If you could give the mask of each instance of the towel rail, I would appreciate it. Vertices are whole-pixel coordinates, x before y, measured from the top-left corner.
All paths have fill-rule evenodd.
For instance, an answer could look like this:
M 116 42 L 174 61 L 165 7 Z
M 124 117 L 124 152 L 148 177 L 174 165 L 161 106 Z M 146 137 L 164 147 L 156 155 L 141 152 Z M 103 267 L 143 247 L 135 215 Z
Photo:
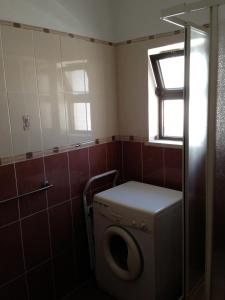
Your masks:
M 47 190 L 55 185 L 51 184 L 49 184 L 48 181 L 45 181 L 43 187 L 37 189 L 30 192 L 24 193 L 20 195 L 4 200 L 0 201 L 0 204 L 8 202 L 14 200 L 24 197 L 35 194 L 39 192 Z

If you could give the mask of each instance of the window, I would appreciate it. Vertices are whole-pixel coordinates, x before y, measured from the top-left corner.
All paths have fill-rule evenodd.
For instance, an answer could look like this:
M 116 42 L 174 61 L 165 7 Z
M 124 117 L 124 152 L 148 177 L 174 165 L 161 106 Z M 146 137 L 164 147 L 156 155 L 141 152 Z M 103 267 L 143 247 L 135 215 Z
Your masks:
M 159 116 L 158 118 L 159 122 L 159 139 L 178 140 L 182 140 L 183 136 L 183 125 L 184 103 L 184 98 L 183 94 L 184 90 L 184 50 L 173 50 L 171 51 L 163 52 L 158 54 L 150 55 L 150 58 L 155 79 L 156 87 L 155 92 L 159 100 L 159 110 L 158 108 Z

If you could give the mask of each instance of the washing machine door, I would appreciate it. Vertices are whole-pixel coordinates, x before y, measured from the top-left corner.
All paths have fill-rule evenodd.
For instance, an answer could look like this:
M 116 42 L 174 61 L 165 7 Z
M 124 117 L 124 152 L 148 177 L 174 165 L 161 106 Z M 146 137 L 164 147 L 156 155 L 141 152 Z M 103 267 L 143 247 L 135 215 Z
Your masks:
M 123 280 L 133 280 L 137 279 L 140 275 L 142 271 L 142 258 L 140 250 L 136 242 L 131 234 L 127 231 L 121 227 L 117 226 L 109 226 L 105 232 L 103 245 L 104 249 L 104 254 L 106 262 L 108 266 L 114 274 L 119 278 Z

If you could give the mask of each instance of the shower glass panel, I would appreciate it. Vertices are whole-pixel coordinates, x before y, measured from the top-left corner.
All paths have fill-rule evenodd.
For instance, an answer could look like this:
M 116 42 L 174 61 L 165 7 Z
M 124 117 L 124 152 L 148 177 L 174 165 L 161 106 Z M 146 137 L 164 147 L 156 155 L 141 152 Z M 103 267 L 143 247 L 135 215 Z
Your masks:
M 203 281 L 205 269 L 205 183 L 205 169 L 207 145 L 207 121 L 208 99 L 208 72 L 209 48 L 208 34 L 205 32 L 191 26 L 188 26 L 185 30 L 186 34 L 185 57 L 185 104 L 184 149 L 185 153 L 184 166 L 185 173 L 184 188 L 185 224 L 185 291 L 186 295 L 190 294 L 193 289 Z
M 215 179 L 215 193 L 213 201 L 213 234 L 212 257 L 212 300 L 225 300 L 225 195 L 225 124 L 225 5 L 219 7 L 219 18 L 218 22 L 219 28 L 218 36 L 219 40 L 218 47 L 218 75 L 217 98 L 216 143 Z

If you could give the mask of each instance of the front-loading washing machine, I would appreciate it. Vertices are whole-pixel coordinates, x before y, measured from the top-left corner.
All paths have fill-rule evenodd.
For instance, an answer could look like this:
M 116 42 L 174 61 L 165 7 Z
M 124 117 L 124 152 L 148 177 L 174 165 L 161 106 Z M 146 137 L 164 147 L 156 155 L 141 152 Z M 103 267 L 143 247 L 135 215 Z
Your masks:
M 182 193 L 178 191 L 132 181 L 126 183 L 95 195 L 94 200 L 94 231 L 96 263 L 96 277 L 99 287 L 118 300 L 178 300 L 181 295 L 182 277 Z

